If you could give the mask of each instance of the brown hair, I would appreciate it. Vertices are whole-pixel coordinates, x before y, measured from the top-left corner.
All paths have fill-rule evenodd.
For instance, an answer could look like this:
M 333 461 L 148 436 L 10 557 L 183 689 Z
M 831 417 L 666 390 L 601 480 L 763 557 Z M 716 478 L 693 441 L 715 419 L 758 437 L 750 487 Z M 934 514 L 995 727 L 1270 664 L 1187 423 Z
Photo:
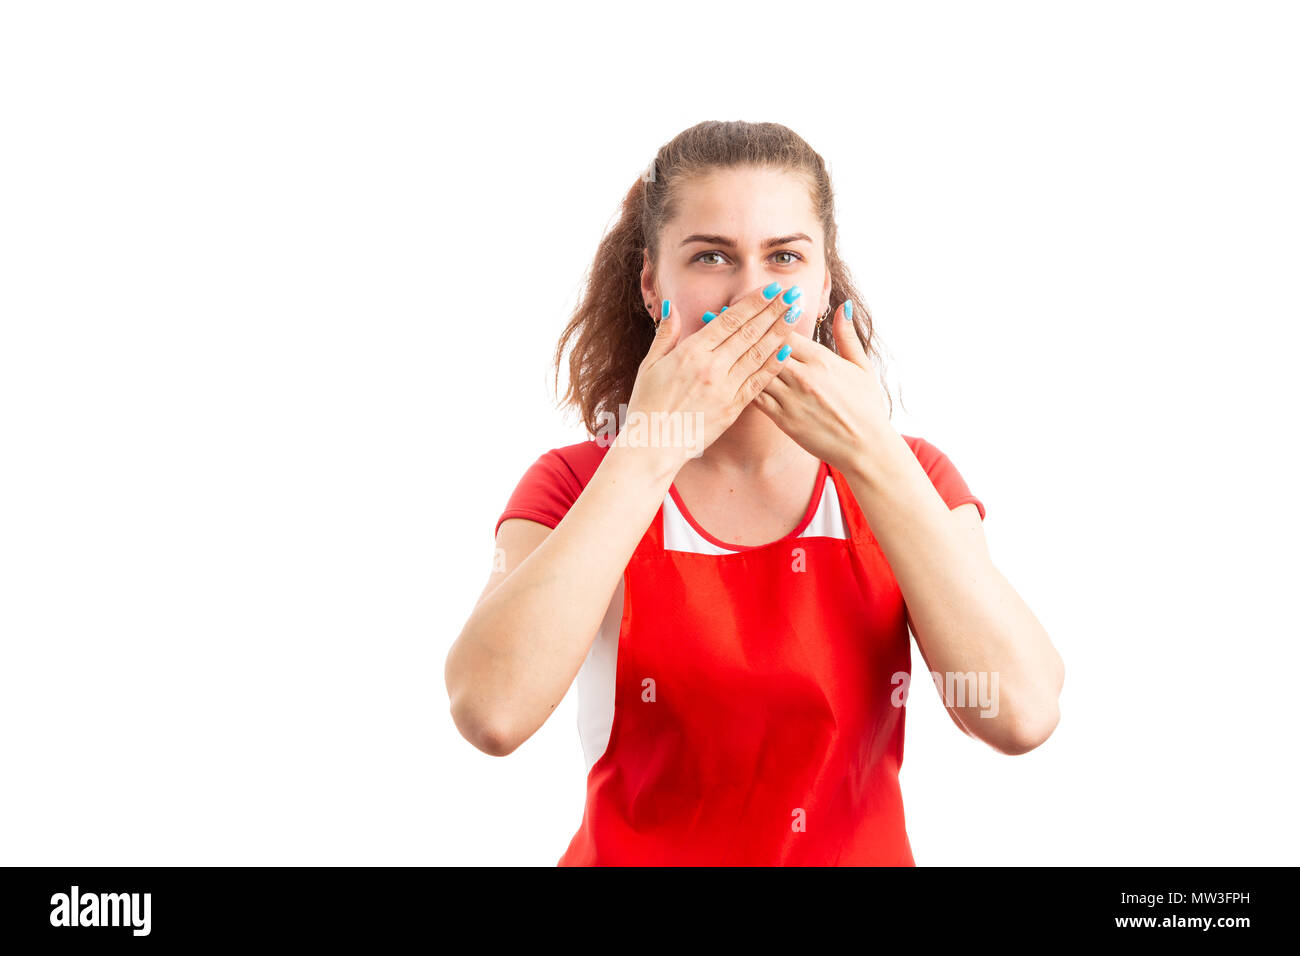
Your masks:
M 870 312 L 838 254 L 832 185 L 823 158 L 792 130 L 780 124 L 737 121 L 705 121 L 685 130 L 660 148 L 651 165 L 625 196 L 619 221 L 603 237 L 585 281 L 585 291 L 557 344 L 554 357 L 557 384 L 564 348 L 575 338 L 569 357 L 569 384 L 559 404 L 576 408 L 592 436 L 599 430 L 602 411 L 619 423 L 618 406 L 628 403 L 639 367 L 656 333 L 653 318 L 646 313 L 640 283 L 645 248 L 652 262 L 658 257 L 661 230 L 678 213 L 678 184 L 711 171 L 746 166 L 771 167 L 801 175 L 808 182 L 812 204 L 824 230 L 825 258 L 832 282 L 830 298 L 832 313 L 846 298 L 854 303 L 853 324 L 866 353 L 876 365 L 882 361 Z M 830 321 L 814 333 L 816 340 L 836 352 Z M 891 415 L 894 404 L 886 389 Z

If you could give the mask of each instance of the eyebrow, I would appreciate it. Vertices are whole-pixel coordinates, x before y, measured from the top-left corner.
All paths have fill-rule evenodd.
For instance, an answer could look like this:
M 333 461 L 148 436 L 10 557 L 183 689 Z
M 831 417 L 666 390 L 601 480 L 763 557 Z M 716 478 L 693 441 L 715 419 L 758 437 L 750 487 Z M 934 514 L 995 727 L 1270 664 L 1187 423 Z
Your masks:
M 699 242 L 735 248 L 737 244 L 735 240 L 721 235 L 693 234 L 684 239 L 680 245 L 684 246 L 693 242 Z M 776 246 L 789 244 L 799 241 L 813 242 L 810 237 L 802 233 L 796 233 L 790 235 L 766 240 L 763 244 L 764 249 Z

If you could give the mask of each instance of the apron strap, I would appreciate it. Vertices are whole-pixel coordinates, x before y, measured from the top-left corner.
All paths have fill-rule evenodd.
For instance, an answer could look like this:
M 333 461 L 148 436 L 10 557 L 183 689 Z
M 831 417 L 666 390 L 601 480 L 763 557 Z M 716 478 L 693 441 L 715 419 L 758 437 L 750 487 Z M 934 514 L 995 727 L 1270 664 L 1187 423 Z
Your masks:
M 664 505 L 662 502 L 634 551 L 633 556 L 662 555 L 664 551 Z
M 863 512 L 858 504 L 847 479 L 838 469 L 828 464 L 829 471 L 838 493 L 841 507 L 851 541 L 859 547 L 866 547 L 875 543 L 875 539 Z

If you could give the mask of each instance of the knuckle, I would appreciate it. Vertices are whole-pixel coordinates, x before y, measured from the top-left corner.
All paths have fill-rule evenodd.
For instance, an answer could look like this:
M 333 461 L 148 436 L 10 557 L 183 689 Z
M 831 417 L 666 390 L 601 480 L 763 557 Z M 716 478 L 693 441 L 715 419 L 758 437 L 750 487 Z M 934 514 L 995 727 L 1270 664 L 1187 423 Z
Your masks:
M 728 332 L 734 332 L 745 320 L 744 311 L 740 306 L 729 307 L 727 311 L 719 314 L 713 322 L 724 322 L 723 329 Z

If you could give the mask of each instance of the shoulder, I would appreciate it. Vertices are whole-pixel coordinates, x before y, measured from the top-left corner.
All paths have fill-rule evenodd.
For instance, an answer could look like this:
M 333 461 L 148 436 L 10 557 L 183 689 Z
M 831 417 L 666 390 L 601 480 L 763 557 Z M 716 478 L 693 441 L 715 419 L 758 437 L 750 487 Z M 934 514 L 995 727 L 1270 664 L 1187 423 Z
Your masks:
M 964 478 L 948 456 L 934 444 L 922 437 L 901 435 L 912 450 L 936 489 L 951 509 L 966 503 L 975 504 L 981 520 L 986 512 L 983 502 L 972 493 Z
M 502 521 L 511 517 L 525 518 L 555 528 L 588 483 L 610 447 L 590 439 L 544 451 L 525 471 L 497 522 L 498 530 Z
M 549 457 L 558 462 L 562 462 L 582 487 L 586 485 L 609 450 L 610 446 L 592 439 L 549 450 L 544 457 Z
M 933 466 L 946 457 L 940 449 L 922 437 L 906 435 L 901 435 L 922 465 L 929 471 L 929 466 Z
M 580 492 L 590 480 L 610 447 L 593 440 L 588 440 L 551 449 L 541 454 L 529 469 L 529 473 L 536 472 L 537 476 L 547 477 Z

